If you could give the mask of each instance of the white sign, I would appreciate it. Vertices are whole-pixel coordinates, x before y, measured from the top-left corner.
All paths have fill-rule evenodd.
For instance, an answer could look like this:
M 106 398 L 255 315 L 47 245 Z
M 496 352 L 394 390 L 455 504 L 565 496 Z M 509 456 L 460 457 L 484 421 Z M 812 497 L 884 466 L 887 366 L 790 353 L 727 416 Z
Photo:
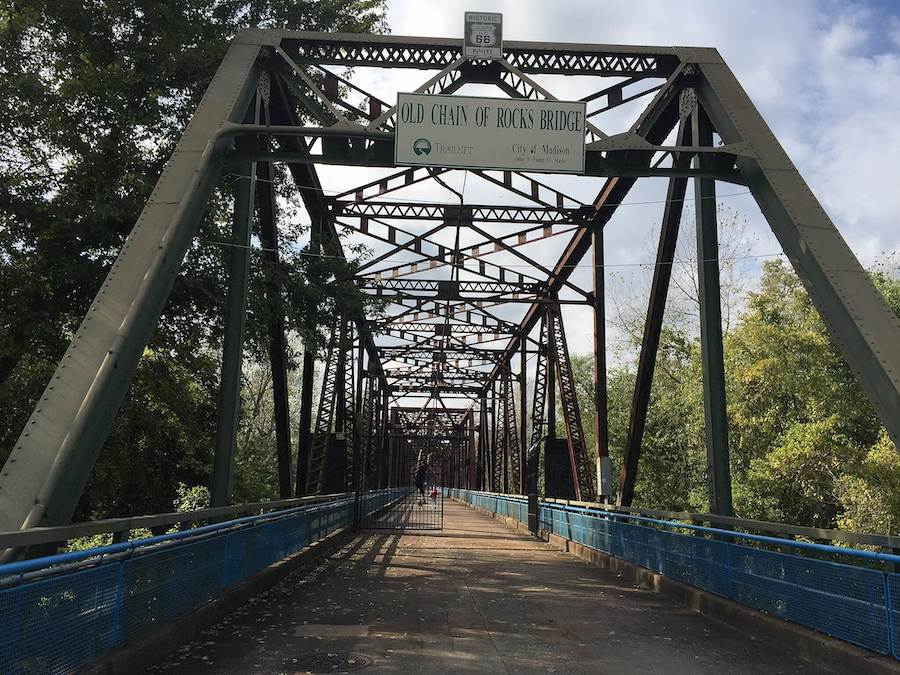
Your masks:
M 399 93 L 396 110 L 395 139 L 395 165 L 517 170 L 554 173 L 583 173 L 585 160 L 585 102 L 571 102 Z
M 500 59 L 502 55 L 502 13 L 465 12 L 464 29 L 464 37 L 463 56 L 468 59 Z

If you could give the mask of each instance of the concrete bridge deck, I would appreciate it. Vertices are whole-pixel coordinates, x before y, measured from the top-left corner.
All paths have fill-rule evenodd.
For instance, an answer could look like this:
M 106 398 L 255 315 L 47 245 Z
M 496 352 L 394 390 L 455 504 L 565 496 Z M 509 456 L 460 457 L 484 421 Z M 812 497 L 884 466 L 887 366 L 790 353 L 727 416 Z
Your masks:
M 519 532 L 511 531 L 487 516 L 447 500 L 443 531 L 396 534 L 360 534 L 332 553 L 299 570 L 151 668 L 151 672 L 212 673 L 268 673 L 343 672 L 360 667 L 365 672 L 428 673 L 467 672 L 502 673 L 752 673 L 823 672 L 824 668 L 754 639 L 740 629 L 706 617 L 663 596 L 636 589 L 625 580 Z

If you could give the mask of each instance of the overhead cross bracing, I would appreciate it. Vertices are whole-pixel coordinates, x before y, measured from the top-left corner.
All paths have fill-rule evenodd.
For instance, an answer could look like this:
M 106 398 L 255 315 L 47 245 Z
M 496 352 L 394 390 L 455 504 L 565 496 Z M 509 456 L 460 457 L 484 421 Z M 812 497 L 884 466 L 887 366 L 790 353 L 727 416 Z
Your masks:
M 400 408 L 471 410 L 477 451 L 465 487 L 487 488 L 492 480 L 511 492 L 532 488 L 534 446 L 555 440 L 558 400 L 566 438 L 570 486 L 583 498 L 611 496 L 606 417 L 603 232 L 639 178 L 656 177 L 668 183 L 659 248 L 617 496 L 625 505 L 632 499 L 673 250 L 689 179 L 695 188 L 702 323 L 701 333 L 711 509 L 725 514 L 730 507 L 721 335 L 717 314 L 716 182 L 736 183 L 749 189 L 896 444 L 900 439 L 900 325 L 881 301 L 864 271 L 715 49 L 505 42 L 503 59 L 467 62 L 456 39 L 249 30 L 235 39 L 133 230 L 0 475 L 0 527 L 7 530 L 69 520 L 189 248 L 208 197 L 225 173 L 234 192 L 234 250 L 231 261 L 213 497 L 227 502 L 239 397 L 248 251 L 255 231 L 267 250 L 266 266 L 277 267 L 279 205 L 271 179 L 280 164 L 286 167 L 311 226 L 307 255 L 344 258 L 360 244 L 370 251 L 346 281 L 380 301 L 380 311 L 334 318 L 327 354 L 305 354 L 296 491 L 399 481 L 391 416 Z M 399 88 L 420 93 L 474 94 L 534 100 L 579 99 L 587 105 L 585 172 L 569 179 L 505 170 L 395 167 L 393 102 Z M 586 305 L 593 313 L 591 332 L 595 369 L 593 420 L 580 420 L 566 338 L 559 306 Z M 285 387 L 277 387 L 279 486 L 290 485 Z M 285 371 L 281 317 L 274 311 L 270 328 L 272 373 Z M 318 407 L 311 380 L 315 355 L 324 363 Z M 399 68 L 402 78 L 366 78 L 371 68 Z M 542 398 L 541 420 L 522 415 L 536 395 Z M 594 423 L 594 448 L 586 448 L 584 425 Z M 599 483 L 589 460 L 600 459 Z M 279 287 L 266 287 L 276 307 Z
M 358 268 L 354 279 L 361 290 L 385 303 L 382 315 L 369 320 L 392 404 L 418 399 L 418 406 L 442 409 L 475 402 L 479 409 L 491 406 L 492 452 L 501 458 L 488 461 L 496 472 L 506 463 L 503 488 L 509 488 L 509 467 L 518 491 L 522 488 L 527 416 L 528 360 L 556 357 L 539 353 L 535 335 L 531 357 L 521 348 L 528 308 L 575 304 L 592 305 L 593 288 L 586 288 L 555 272 L 550 261 L 562 257 L 580 230 L 592 230 L 596 209 L 589 198 L 575 196 L 555 183 L 554 177 L 512 171 L 456 170 L 436 167 L 400 169 L 355 186 L 335 185 L 335 196 L 324 198 L 326 212 L 347 239 L 365 244 L 373 253 Z M 596 168 L 618 161 L 623 168 L 640 157 L 645 171 L 693 172 L 671 161 L 677 148 L 662 148 L 649 160 L 646 140 L 632 135 L 618 136 L 603 129 L 602 113 L 643 98 L 650 102 L 674 72 L 668 68 L 665 73 L 645 71 L 587 93 L 592 122 L 587 140 Z M 322 112 L 319 122 L 333 126 L 348 121 L 344 113 L 356 112 L 365 131 L 360 144 L 345 147 L 350 152 L 368 153 L 368 159 L 351 159 L 349 163 L 379 167 L 377 132 L 393 130 L 392 109 L 386 104 L 394 95 L 375 94 L 337 74 L 327 65 L 313 64 L 325 84 L 305 91 L 306 113 Z M 493 86 L 498 96 L 554 99 L 547 82 L 538 83 L 512 63 L 473 63 L 456 60 L 423 82 L 418 92 L 463 92 L 472 85 Z M 592 496 L 596 490 L 585 444 L 573 388 L 564 377 L 559 383 L 567 434 L 576 438 L 570 452 L 580 495 Z M 710 148 L 723 175 L 733 179 L 734 155 Z M 309 136 L 311 154 L 326 153 L 329 140 Z M 565 377 L 570 372 L 568 349 L 561 345 L 561 365 L 554 371 Z M 503 354 L 515 340 L 519 357 L 514 367 Z M 287 60 L 302 69 L 303 54 Z M 282 153 L 277 156 L 286 162 L 294 159 Z

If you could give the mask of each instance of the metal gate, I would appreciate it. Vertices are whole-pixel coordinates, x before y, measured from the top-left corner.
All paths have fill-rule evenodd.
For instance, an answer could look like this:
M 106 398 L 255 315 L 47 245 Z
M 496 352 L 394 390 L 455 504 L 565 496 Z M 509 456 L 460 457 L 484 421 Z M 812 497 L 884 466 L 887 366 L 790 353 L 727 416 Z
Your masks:
M 361 529 L 402 531 L 409 530 L 441 530 L 443 526 L 444 496 L 445 490 L 441 473 L 436 471 L 428 471 L 424 485 L 420 488 L 416 487 L 413 472 L 404 495 L 382 508 L 362 516 L 360 525 Z

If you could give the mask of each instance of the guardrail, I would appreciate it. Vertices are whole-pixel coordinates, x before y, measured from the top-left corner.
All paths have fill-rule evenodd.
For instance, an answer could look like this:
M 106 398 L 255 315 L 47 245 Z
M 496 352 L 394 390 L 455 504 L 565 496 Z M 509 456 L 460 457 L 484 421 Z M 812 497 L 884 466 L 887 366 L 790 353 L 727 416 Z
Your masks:
M 189 613 L 250 576 L 353 522 L 353 497 L 348 497 L 235 519 L 173 533 L 96 548 L 0 565 L 0 673 L 69 673 L 141 633 Z M 364 514 L 384 507 L 407 492 L 400 488 L 369 493 L 360 498 Z
M 527 524 L 528 520 L 528 506 L 526 497 L 511 495 L 504 495 L 497 493 L 483 492 L 451 488 L 450 493 L 451 497 L 468 503 L 479 508 L 501 515 L 510 517 Z
M 673 521 L 684 521 L 691 524 L 717 526 L 730 530 L 740 530 L 751 533 L 773 534 L 782 538 L 792 539 L 798 537 L 821 543 L 830 543 L 837 542 L 854 546 L 875 547 L 887 553 L 900 554 L 900 537 L 896 536 L 803 526 L 698 512 L 674 511 L 623 506 L 603 503 L 549 498 L 543 498 L 541 502 L 570 507 L 578 507 Z M 491 495 L 519 500 L 527 500 L 527 496 L 523 495 L 482 491 L 478 494 Z
M 542 500 L 539 515 L 540 529 L 737 602 L 883 654 L 900 658 L 900 575 L 890 570 L 900 562 L 900 556 L 746 533 Z M 453 489 L 450 495 L 462 501 L 527 522 L 527 501 L 522 497 Z
M 877 547 L 886 552 L 896 554 L 900 549 L 900 537 L 895 536 L 812 527 L 704 513 L 651 509 L 590 502 L 545 498 L 547 503 L 630 514 L 673 521 L 684 521 L 694 524 L 716 526 L 726 529 L 779 535 L 784 538 L 800 537 L 819 542 L 839 542 L 859 546 Z
M 30 528 L 26 530 L 0 531 L 0 549 L 19 549 L 50 544 L 63 544 L 72 539 L 110 533 L 114 543 L 127 541 L 132 530 L 167 528 L 189 524 L 193 527 L 198 523 L 228 520 L 247 515 L 255 515 L 303 506 L 330 502 L 351 497 L 353 493 L 334 494 L 207 508 L 196 510 L 88 521 L 61 526 Z

